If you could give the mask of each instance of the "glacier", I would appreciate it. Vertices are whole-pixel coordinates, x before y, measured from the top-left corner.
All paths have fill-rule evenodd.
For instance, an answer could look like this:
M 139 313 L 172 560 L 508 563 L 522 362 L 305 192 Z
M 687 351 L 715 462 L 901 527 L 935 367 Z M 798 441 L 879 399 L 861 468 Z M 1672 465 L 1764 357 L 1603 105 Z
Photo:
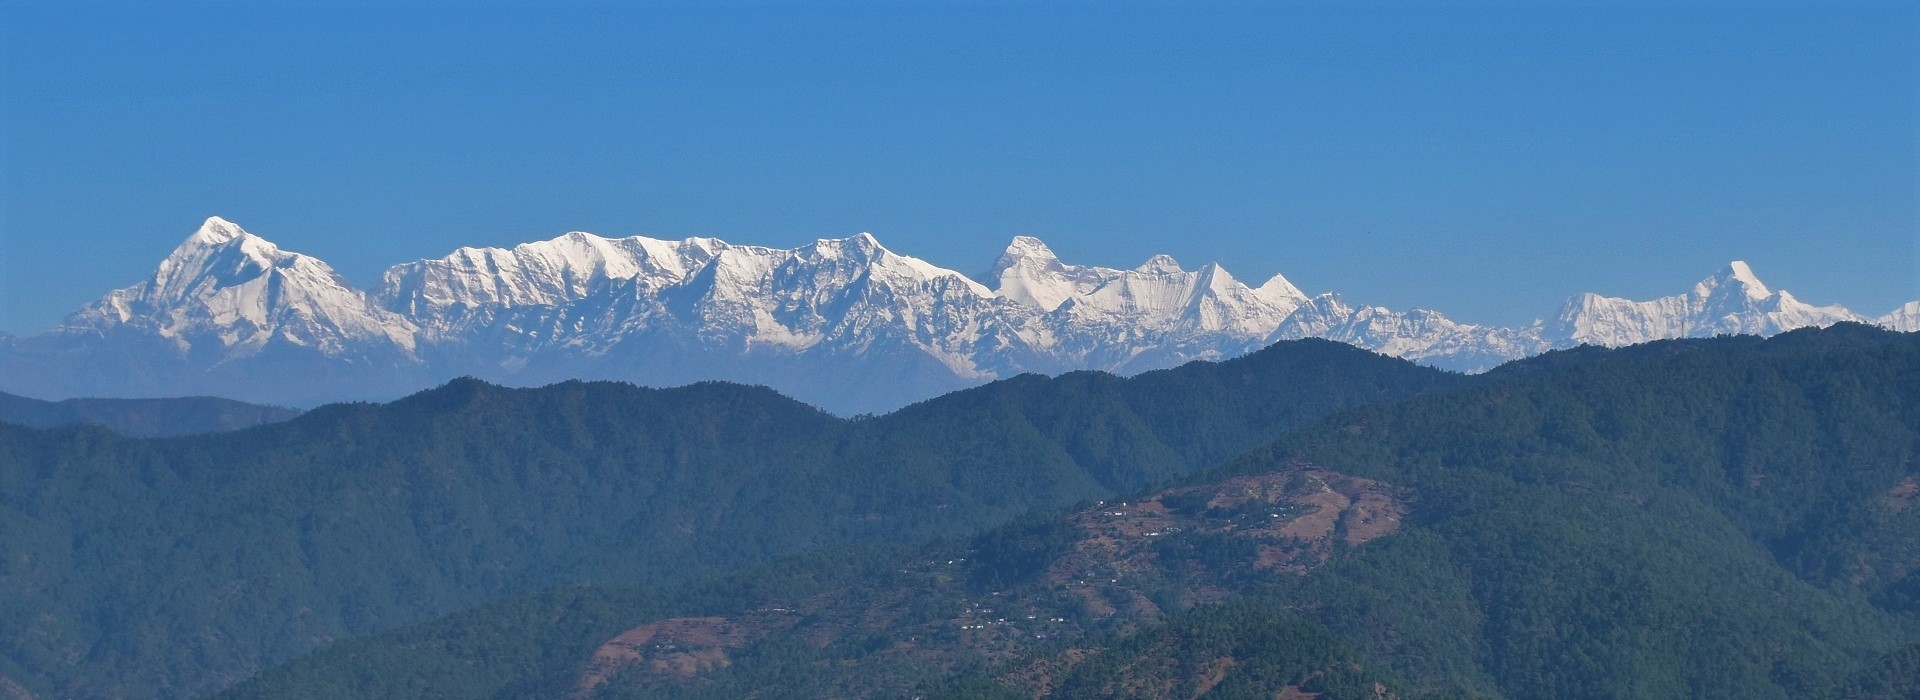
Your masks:
M 1849 321 L 1920 331 L 1920 300 L 1871 319 L 1838 306 L 1814 306 L 1768 286 L 1738 260 L 1681 294 L 1642 302 L 1587 293 L 1568 300 L 1554 319 L 1518 329 L 1459 323 L 1434 310 L 1355 305 L 1332 292 L 1309 296 L 1279 274 L 1252 286 L 1214 262 L 1189 270 L 1164 254 L 1128 270 L 1065 263 L 1037 237 L 1016 236 L 981 280 L 890 250 L 868 233 L 783 250 L 710 239 L 607 238 L 584 232 L 504 248 L 462 248 L 440 258 L 401 263 L 385 271 L 376 290 L 357 290 L 323 261 L 281 248 L 225 219 L 211 217 L 160 263 L 151 278 L 87 304 L 50 331 L 30 337 L 0 336 L 0 391 L 40 397 L 212 395 L 292 406 L 392 398 L 463 375 L 516 386 L 577 379 L 609 379 L 659 386 L 714 380 L 764 384 L 839 414 L 885 411 L 957 389 L 1027 372 L 1104 371 L 1125 374 L 1236 356 L 1284 339 L 1323 338 L 1449 370 L 1475 372 L 1550 350 L 1584 345 L 1622 346 L 1669 338 L 1771 333 Z

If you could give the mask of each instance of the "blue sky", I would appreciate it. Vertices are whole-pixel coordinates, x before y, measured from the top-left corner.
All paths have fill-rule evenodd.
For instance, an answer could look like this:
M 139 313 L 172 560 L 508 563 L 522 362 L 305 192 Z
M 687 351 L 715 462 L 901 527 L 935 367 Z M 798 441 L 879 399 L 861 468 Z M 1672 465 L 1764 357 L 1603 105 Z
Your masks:
M 1679 292 L 1733 258 L 1747 259 L 1772 286 L 1876 315 L 1920 294 L 1915 111 L 1920 18 L 1909 4 L 1477 5 L 935 5 L 563 7 L 68 4 L 0 3 L 0 178 L 0 331 L 36 333 L 103 292 L 138 281 L 206 215 L 221 214 L 282 245 L 327 260 L 358 285 L 371 285 L 385 266 L 470 245 L 508 245 L 582 229 L 606 235 L 708 236 L 781 247 L 871 230 L 892 249 L 966 272 L 983 271 L 1012 235 L 1039 235 L 1070 261 L 1129 267 L 1163 251 L 1191 266 L 1215 260 L 1249 281 L 1281 271 L 1308 292 L 1336 290 L 1361 303 L 1434 308 L 1471 322 L 1528 323 L 1580 290 L 1643 298 Z

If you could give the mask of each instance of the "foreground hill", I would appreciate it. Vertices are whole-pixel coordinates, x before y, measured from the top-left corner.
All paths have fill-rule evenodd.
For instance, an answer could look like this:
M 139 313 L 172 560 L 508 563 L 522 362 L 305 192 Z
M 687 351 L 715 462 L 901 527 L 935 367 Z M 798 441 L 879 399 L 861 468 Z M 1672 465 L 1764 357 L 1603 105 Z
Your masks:
M 521 391 L 465 379 L 394 403 L 325 406 L 286 422 L 228 434 L 138 441 L 91 427 L 40 431 L 0 425 L 0 591 L 0 675 L 45 697 L 186 696 L 215 690 L 316 646 L 421 620 L 518 592 L 585 582 L 671 583 L 724 573 L 814 549 L 865 543 L 912 543 L 977 531 L 1033 510 L 1101 498 L 1189 474 L 1337 410 L 1458 385 L 1464 378 L 1325 341 L 1302 340 L 1220 364 L 1197 363 L 1127 379 L 1094 373 L 1017 377 L 865 420 L 840 419 L 762 388 L 710 383 L 666 390 L 581 381 Z
M 0 393 L 0 422 L 39 428 L 48 428 L 81 425 L 99 425 L 115 432 L 134 437 L 169 437 L 230 431 L 288 420 L 300 414 L 297 410 L 271 406 L 263 406 L 212 397 L 195 397 L 164 399 L 70 399 L 59 401 L 46 401 Z
M 478 696 L 593 697 L 893 696 L 1228 697 L 1907 697 L 1920 614 L 1920 336 L 1843 326 L 1761 338 L 1737 337 L 1552 354 L 1490 374 L 1464 389 L 1342 412 L 1187 482 L 916 549 L 864 549 L 806 558 L 723 580 L 679 588 L 577 586 L 493 604 L 405 630 L 334 646 L 236 687 L 234 697 Z

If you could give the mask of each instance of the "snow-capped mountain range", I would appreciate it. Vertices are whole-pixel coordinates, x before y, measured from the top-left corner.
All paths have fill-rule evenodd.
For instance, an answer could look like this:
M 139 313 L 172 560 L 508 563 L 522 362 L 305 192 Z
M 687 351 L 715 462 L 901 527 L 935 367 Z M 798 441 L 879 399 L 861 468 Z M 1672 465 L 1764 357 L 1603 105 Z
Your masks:
M 1448 369 L 1476 371 L 1555 348 L 1737 333 L 1767 335 L 1799 327 L 1858 320 L 1902 331 L 1920 330 L 1920 301 L 1873 319 L 1837 306 L 1814 306 L 1766 286 L 1738 260 L 1681 295 L 1640 302 L 1586 293 L 1568 301 L 1553 321 L 1520 329 L 1457 323 L 1436 312 L 1351 305 L 1336 294 L 1307 295 L 1278 274 L 1254 287 L 1214 263 L 1189 271 L 1164 255 L 1129 270 L 1067 264 L 1036 238 L 1016 236 L 983 281 L 887 250 L 870 234 L 819 241 L 791 250 L 732 244 L 715 239 L 606 238 L 579 232 L 510 248 L 462 248 L 444 257 L 396 265 L 372 291 L 356 289 L 319 259 L 287 251 L 216 216 L 191 235 L 141 284 L 112 292 L 38 337 L 0 338 L 0 390 L 41 397 L 211 395 L 303 407 L 327 401 L 390 398 L 464 374 L 521 386 L 583 377 L 663 386 L 715 379 L 765 384 L 839 413 L 879 411 L 1012 374 L 1092 369 L 1127 374 L 1203 359 L 1229 358 L 1284 339 L 1326 338 Z

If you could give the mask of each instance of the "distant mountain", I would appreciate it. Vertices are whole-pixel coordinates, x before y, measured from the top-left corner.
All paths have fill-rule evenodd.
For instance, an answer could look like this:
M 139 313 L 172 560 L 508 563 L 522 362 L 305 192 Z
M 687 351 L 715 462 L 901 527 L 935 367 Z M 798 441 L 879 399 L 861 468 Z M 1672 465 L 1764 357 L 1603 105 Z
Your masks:
M 1876 324 L 1889 329 L 1904 332 L 1911 332 L 1920 331 L 1920 301 L 1906 303 L 1894 311 L 1875 320 Z
M 1766 336 L 1794 328 L 1830 326 L 1843 321 L 1864 322 L 1863 318 L 1839 306 L 1816 307 L 1800 301 L 1785 291 L 1774 292 L 1758 279 L 1746 263 L 1737 261 L 1718 274 L 1695 285 L 1688 294 L 1641 302 L 1584 294 L 1568 302 L 1547 335 L 1562 344 L 1586 344 L 1616 347 L 1670 338 L 1741 334 Z M 1898 322 L 1891 316 L 1880 322 L 1890 326 Z
M 169 437 L 229 431 L 288 420 L 298 415 L 299 411 L 280 407 L 253 405 L 221 398 L 195 397 L 164 399 L 70 399 L 59 401 L 45 401 L 0 393 L 0 422 L 39 428 L 48 428 L 94 424 L 131 437 Z
M 0 390 L 35 396 L 146 397 L 213 395 L 260 403 L 300 406 L 378 396 L 392 397 L 426 386 L 431 373 L 422 365 L 415 342 L 418 330 L 409 319 L 383 309 L 316 258 L 286 251 L 222 219 L 211 218 L 162 261 L 149 281 L 113 292 L 73 313 L 57 329 L 38 336 L 14 339 L 1 355 Z
M 95 430 L 44 431 L 0 424 L 0 647 L 0 697 L 9 679 L 45 697 L 185 697 L 213 691 L 329 641 L 366 635 L 509 595 L 552 586 L 611 581 L 669 584 L 705 578 L 817 549 L 966 535 L 1032 511 L 1103 498 L 1193 473 L 1340 409 L 1460 386 L 1466 378 L 1326 341 L 1287 342 L 1225 363 L 1195 363 L 1127 378 L 1092 372 L 1016 376 L 867 419 L 840 419 L 761 387 L 708 382 L 664 391 L 608 382 L 569 382 L 537 389 L 509 389 L 466 378 L 388 404 L 332 404 L 283 422 L 240 431 L 167 440 L 134 440 Z
M 578 232 L 509 249 L 471 248 L 390 268 L 374 292 L 355 290 L 319 259 L 288 252 L 215 216 L 181 244 L 145 283 L 110 293 L 39 337 L 0 339 L 0 390 L 43 396 L 159 396 L 205 394 L 301 407 L 337 400 L 389 399 L 463 375 L 524 387 L 572 379 L 616 379 L 659 387 L 714 379 L 766 385 L 841 414 L 884 411 L 949 391 L 1027 372 L 1056 373 L 1084 369 L 1130 374 L 1196 360 L 1232 358 L 1279 340 L 1322 337 L 1445 369 L 1474 372 L 1551 349 L 1733 333 L 1772 334 L 1795 328 L 1860 320 L 1899 330 L 1920 330 L 1920 301 L 1876 319 L 1835 306 L 1817 307 L 1768 288 L 1740 261 L 1678 296 L 1640 302 L 1586 294 L 1569 301 L 1551 323 L 1513 329 L 1458 323 L 1435 311 L 1354 305 L 1335 293 L 1308 296 L 1279 274 L 1253 287 L 1214 263 L 1190 271 L 1161 255 L 1132 270 L 1067 264 L 1036 238 L 1016 237 L 982 281 L 889 250 L 868 233 L 782 250 L 697 238 L 673 242 L 642 237 L 611 239 Z

